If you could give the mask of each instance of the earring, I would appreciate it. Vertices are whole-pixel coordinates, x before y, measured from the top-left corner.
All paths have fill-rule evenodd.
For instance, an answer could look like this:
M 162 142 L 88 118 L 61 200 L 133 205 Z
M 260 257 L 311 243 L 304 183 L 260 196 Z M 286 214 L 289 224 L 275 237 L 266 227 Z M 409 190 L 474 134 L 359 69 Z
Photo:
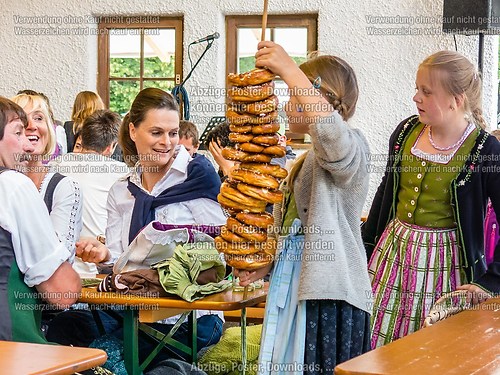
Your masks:
M 321 86 L 322 81 L 320 76 L 319 76 L 312 82 L 313 86 L 315 89 L 319 89 Z
M 450 109 L 453 111 L 456 109 L 453 105 L 450 105 Z

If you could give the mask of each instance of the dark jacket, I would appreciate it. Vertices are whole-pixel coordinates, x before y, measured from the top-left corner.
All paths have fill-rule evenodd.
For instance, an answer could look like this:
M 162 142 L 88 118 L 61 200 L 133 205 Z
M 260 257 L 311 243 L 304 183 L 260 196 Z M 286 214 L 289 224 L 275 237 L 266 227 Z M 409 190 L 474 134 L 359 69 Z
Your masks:
M 496 293 L 500 293 L 500 243 L 496 248 L 493 262 L 486 268 L 484 245 L 484 221 L 489 197 L 496 212 L 500 212 L 500 144 L 495 138 L 481 129 L 470 155 L 459 175 L 451 183 L 451 201 L 458 230 L 458 239 L 460 247 L 460 264 L 468 282 L 476 284 L 489 291 Z M 374 198 L 368 218 L 362 228 L 362 235 L 369 260 L 373 252 L 374 248 L 387 225 L 395 216 L 400 174 L 396 172 L 400 166 L 402 149 L 405 141 L 415 126 L 419 123 L 418 116 L 413 116 L 400 123 L 389 139 L 389 156 L 384 176 Z
M 63 124 L 66 133 L 67 143 L 67 151 L 68 153 L 73 152 L 73 149 L 76 141 L 74 132 L 73 131 L 73 126 L 74 122 L 72 121 L 67 121 Z

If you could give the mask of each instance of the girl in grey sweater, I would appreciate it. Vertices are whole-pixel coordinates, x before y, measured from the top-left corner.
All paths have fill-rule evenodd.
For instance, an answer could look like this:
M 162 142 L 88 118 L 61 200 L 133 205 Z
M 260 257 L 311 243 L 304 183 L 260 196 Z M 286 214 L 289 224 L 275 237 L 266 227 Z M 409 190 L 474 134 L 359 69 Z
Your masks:
M 346 122 L 354 113 L 358 95 L 357 81 L 352 68 L 342 59 L 332 56 L 319 56 L 298 67 L 280 45 L 266 41 L 260 43 L 256 58 L 256 67 L 266 67 L 284 80 L 290 88 L 290 100 L 286 108 L 291 132 L 310 134 L 313 148 L 297 160 L 282 188 L 285 196 L 283 204 L 275 206 L 275 226 L 280 237 L 278 254 L 275 260 L 267 302 L 258 367 L 260 374 L 332 373 L 336 364 L 361 354 L 369 349 L 370 337 L 369 321 L 371 289 L 367 269 L 367 260 L 360 232 L 360 219 L 368 188 L 367 156 L 369 152 L 367 141 L 360 131 L 350 127 Z M 239 271 L 240 284 L 245 285 L 263 276 L 272 269 L 271 265 L 255 271 Z

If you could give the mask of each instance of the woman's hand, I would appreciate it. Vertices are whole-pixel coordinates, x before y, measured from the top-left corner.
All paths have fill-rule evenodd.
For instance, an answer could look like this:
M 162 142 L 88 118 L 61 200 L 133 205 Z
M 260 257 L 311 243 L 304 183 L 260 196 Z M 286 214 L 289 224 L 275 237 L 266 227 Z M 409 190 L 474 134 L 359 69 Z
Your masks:
M 76 255 L 84 261 L 94 263 L 100 263 L 106 261 L 110 259 L 110 253 L 106 246 L 100 242 L 96 238 L 88 237 L 82 237 L 76 244 Z
M 465 284 L 460 286 L 459 287 L 458 285 L 457 290 L 464 290 L 468 291 L 466 299 L 467 303 L 471 303 L 474 305 L 483 302 L 488 299 L 492 297 L 490 294 L 479 287 L 475 285 L 471 284 Z
M 257 281 L 257 280 L 261 279 L 269 273 L 273 266 L 273 263 L 270 264 L 258 269 L 250 271 L 244 270 L 234 269 L 233 272 L 234 277 L 239 277 L 239 286 L 246 286 L 253 282 Z
M 235 162 L 225 159 L 222 155 L 222 149 L 218 143 L 212 140 L 209 145 L 209 151 L 212 155 L 214 159 L 217 163 L 225 176 L 229 176 L 231 170 L 235 164 Z
M 279 145 L 285 147 L 287 146 L 287 139 L 286 135 L 279 135 L 278 144 Z

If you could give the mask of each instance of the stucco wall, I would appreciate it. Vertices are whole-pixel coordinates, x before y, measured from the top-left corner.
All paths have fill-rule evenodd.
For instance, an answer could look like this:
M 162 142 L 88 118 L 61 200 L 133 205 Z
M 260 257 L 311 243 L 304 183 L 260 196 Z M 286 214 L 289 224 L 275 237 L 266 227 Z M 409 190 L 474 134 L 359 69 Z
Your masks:
M 188 92 L 196 87 L 225 87 L 225 15 L 261 13 L 262 1 L 254 1 L 242 8 L 243 2 L 234 0 L 207 1 L 180 0 L 120 0 L 94 1 L 53 0 L 43 3 L 24 0 L 9 0 L 1 6 L 0 19 L 0 95 L 13 96 L 18 89 L 29 88 L 42 91 L 51 99 L 57 118 L 64 120 L 69 118 L 74 97 L 80 90 L 96 90 L 97 62 L 97 41 L 95 36 L 75 35 L 28 36 L 16 35 L 14 27 L 35 27 L 46 28 L 47 24 L 19 24 L 15 16 L 60 16 L 73 23 L 51 24 L 63 28 L 95 28 L 94 24 L 88 22 L 87 17 L 94 15 L 184 15 L 184 47 L 194 40 L 217 31 L 221 34 L 186 85 Z M 362 128 L 369 139 L 373 152 L 385 154 L 389 134 L 401 119 L 416 112 L 412 101 L 416 68 L 423 58 L 439 49 L 454 49 L 453 36 L 441 33 L 442 1 L 412 0 L 388 0 L 384 2 L 339 0 L 335 1 L 319 0 L 270 0 L 269 14 L 317 12 L 319 16 L 319 49 L 324 53 L 338 54 L 352 64 L 358 76 L 361 94 L 356 114 L 352 121 L 354 126 Z M 484 109 L 488 121 L 493 127 L 496 117 L 498 41 L 496 36 L 485 36 Z M 196 96 L 190 99 L 194 108 L 201 103 L 219 103 L 212 113 L 191 113 L 194 121 L 221 114 L 219 109 L 225 98 L 209 98 Z M 476 61 L 478 45 L 476 36 L 457 36 L 458 50 Z M 404 35 L 370 35 L 367 28 L 371 26 L 381 29 L 399 28 Z M 381 177 L 373 174 L 370 198 Z M 377 16 L 401 16 L 385 24 Z M 202 52 L 203 47 L 199 45 L 193 49 L 194 59 Z M 185 57 L 184 74 L 188 73 L 189 65 Z

